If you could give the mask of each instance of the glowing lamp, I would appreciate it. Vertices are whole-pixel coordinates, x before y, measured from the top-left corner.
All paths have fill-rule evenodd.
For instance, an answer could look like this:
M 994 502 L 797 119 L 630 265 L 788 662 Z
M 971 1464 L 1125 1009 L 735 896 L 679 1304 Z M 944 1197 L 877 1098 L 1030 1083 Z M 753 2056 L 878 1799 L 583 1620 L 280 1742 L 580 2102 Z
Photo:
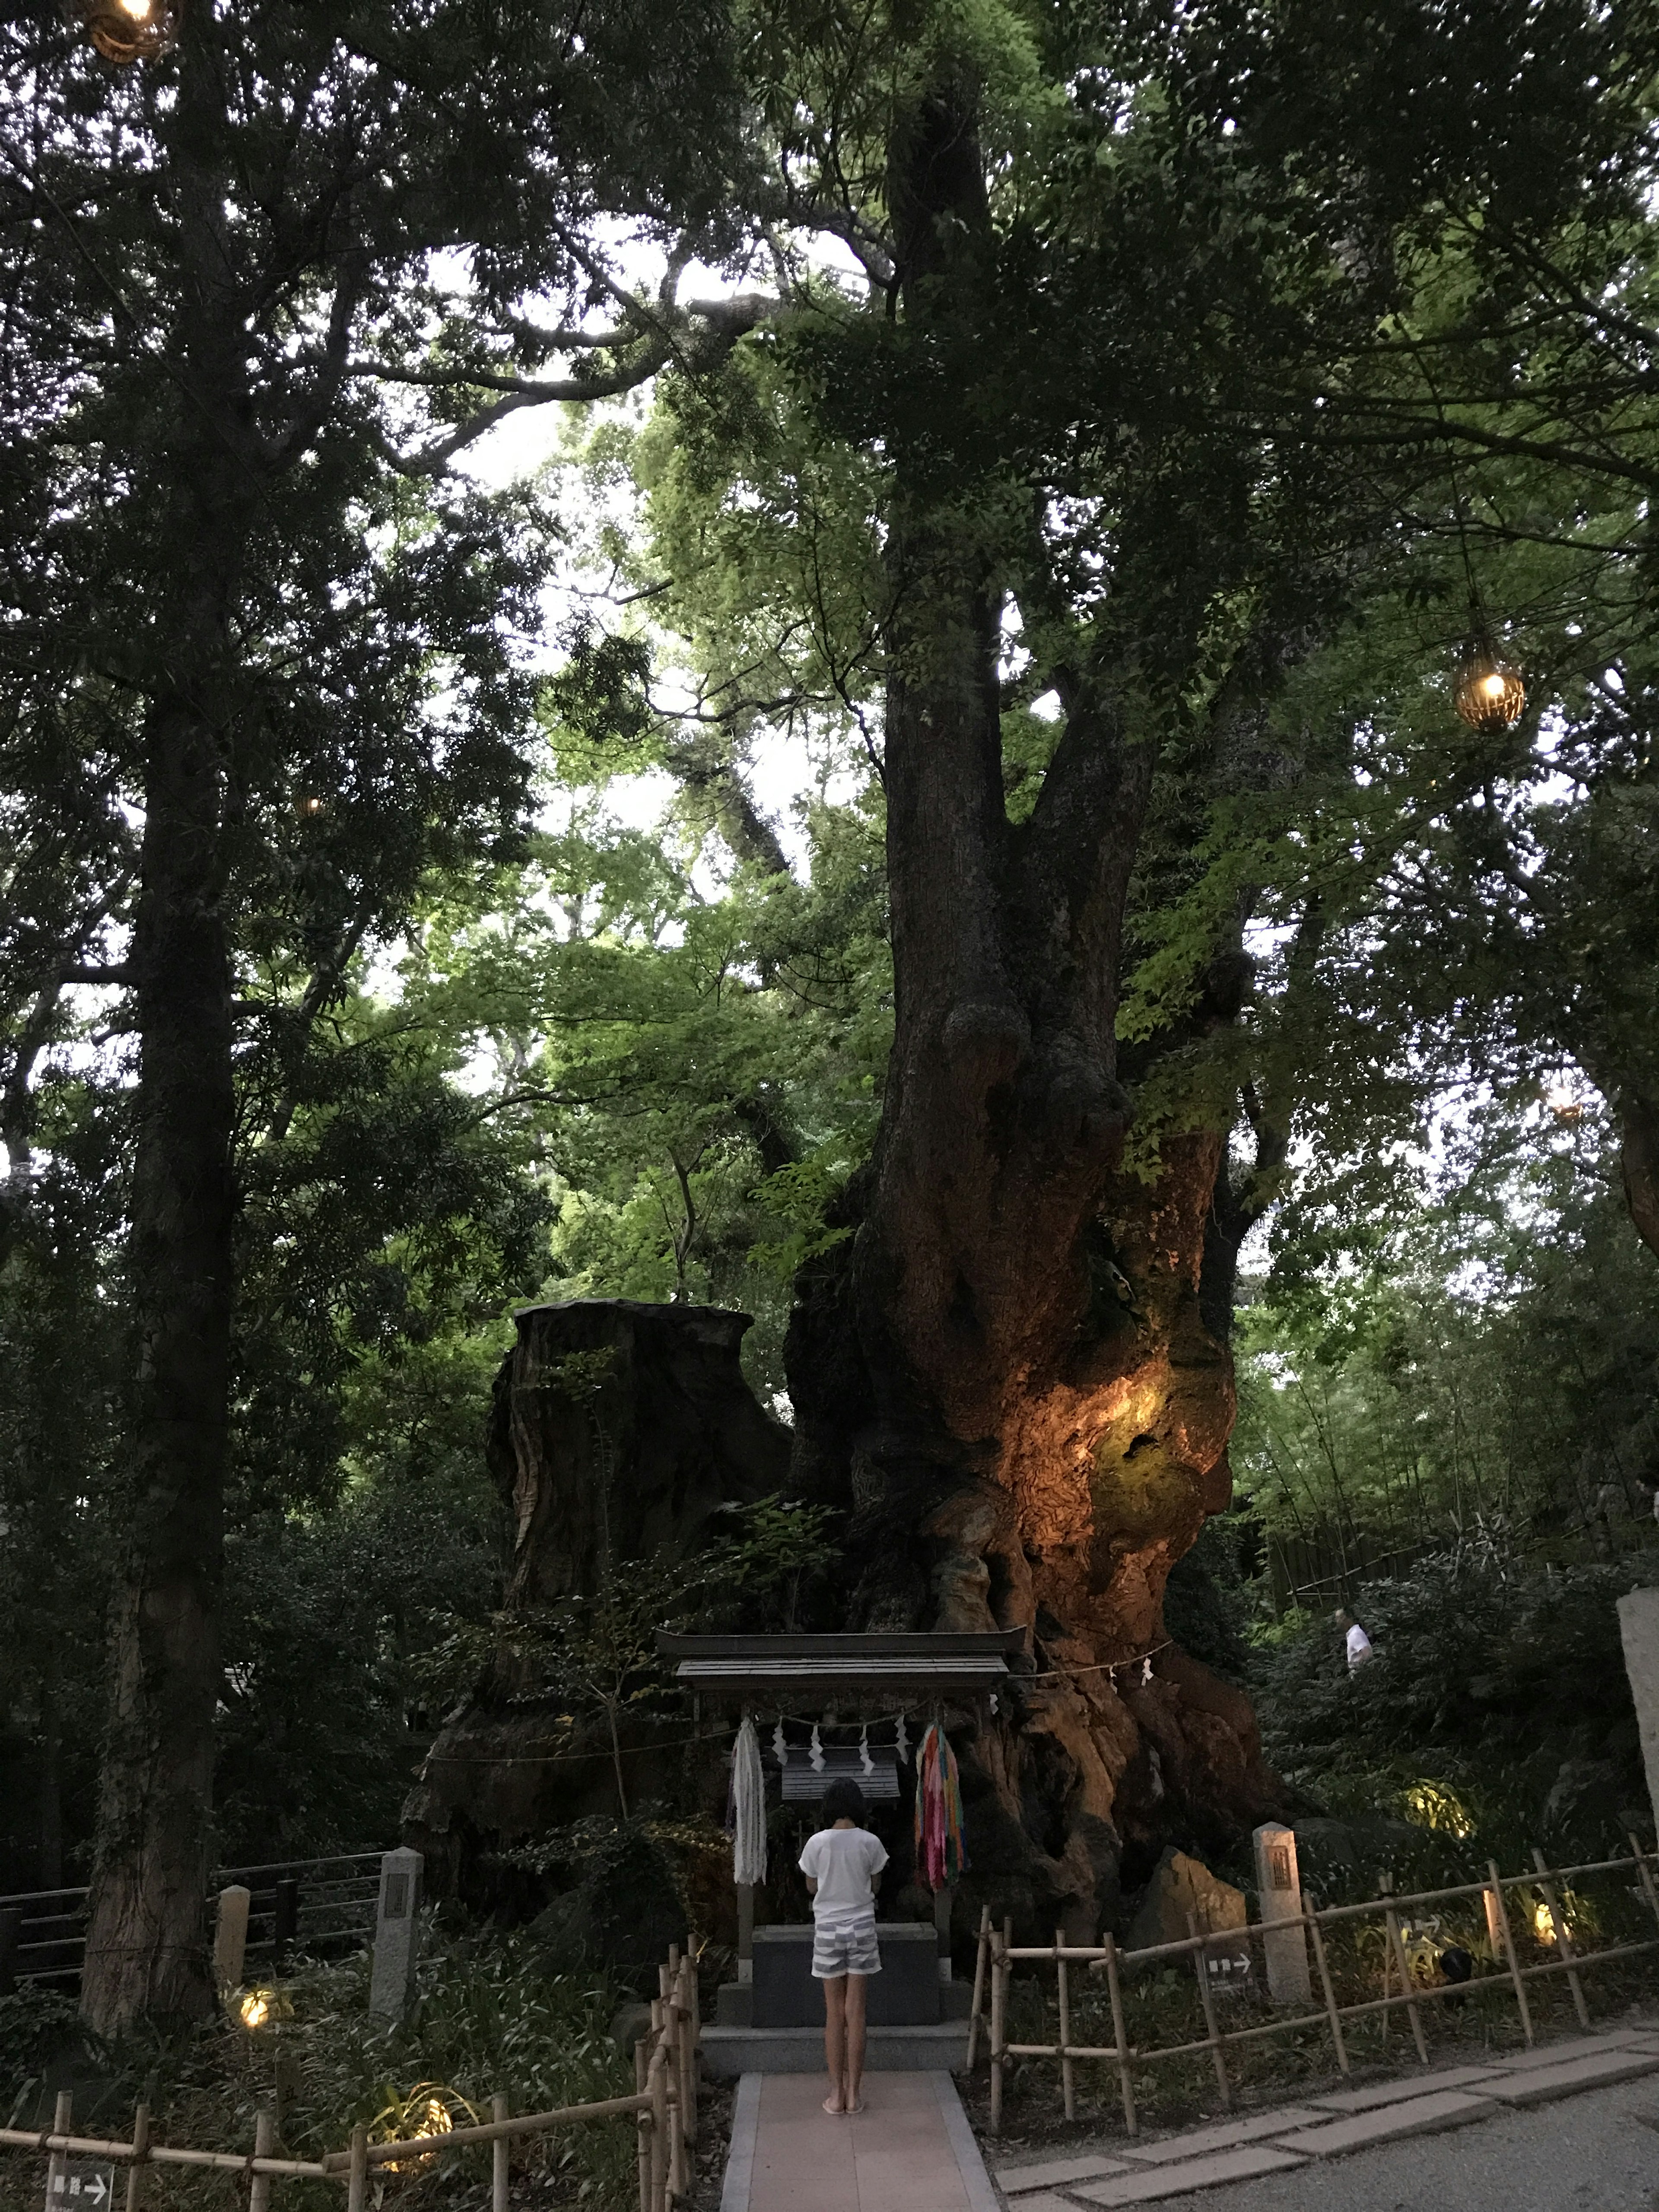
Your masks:
M 377 2140 L 386 2142 L 434 2140 L 434 2152 L 414 2153 L 404 2159 L 386 2161 L 386 2170 L 393 2172 L 420 2172 L 440 2146 L 436 2140 L 454 2131 L 458 2113 L 473 2124 L 479 2118 L 476 2110 L 454 2091 L 438 2082 L 417 2082 L 405 2098 L 394 2096 L 376 2118 L 371 2130 Z
M 327 801 L 316 793 L 302 792 L 296 794 L 295 801 L 295 811 L 301 820 L 314 820 L 327 812 Z
M 1543 1944 L 1553 1944 L 1558 1940 L 1554 1919 L 1547 1905 L 1540 1902 L 1535 1906 L 1534 1913 L 1534 1931 L 1537 1940 Z
M 1454 703 L 1460 718 L 1473 729 L 1483 733 L 1496 733 L 1513 726 L 1522 713 L 1527 697 L 1520 672 L 1500 658 L 1486 638 L 1478 635 L 1467 643 L 1460 658 L 1454 689 Z
M 266 2025 L 272 2016 L 272 1993 L 267 1990 L 250 1990 L 242 1996 L 238 2008 L 240 2017 L 244 2027 L 252 2032 Z
M 160 58 L 177 46 L 184 0 L 81 0 L 76 11 L 84 31 L 99 54 L 119 66 Z

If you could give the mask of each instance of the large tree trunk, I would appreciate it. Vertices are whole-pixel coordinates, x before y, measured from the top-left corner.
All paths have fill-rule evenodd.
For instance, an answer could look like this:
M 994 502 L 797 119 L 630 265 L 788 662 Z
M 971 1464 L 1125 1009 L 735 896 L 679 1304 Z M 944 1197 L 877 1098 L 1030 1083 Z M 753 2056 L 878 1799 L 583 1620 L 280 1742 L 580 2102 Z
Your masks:
M 1038 1915 L 1056 1906 L 1082 1922 L 1108 1905 L 1124 1824 L 1170 1801 L 1214 1828 L 1257 1815 L 1269 1797 L 1246 1701 L 1163 1645 L 1160 1601 L 1169 1568 L 1230 1494 L 1224 1453 L 1235 1405 L 1229 1355 L 1200 1317 L 1200 1276 L 1221 1139 L 1200 1133 L 1169 1141 L 1153 1182 L 1119 1173 L 1129 1105 L 1117 1074 L 1115 1030 L 1123 914 L 1154 767 L 1150 746 L 1131 740 L 1107 670 L 1085 666 L 1066 680 L 1066 724 L 1032 817 L 1016 829 L 1004 810 L 997 661 L 1000 605 L 968 518 L 943 514 L 930 485 L 901 481 L 888 538 L 894 617 L 885 757 L 896 1027 L 875 1157 L 846 1203 L 851 1240 L 803 1274 L 787 1351 L 803 1477 L 820 1496 L 847 1499 L 859 1578 L 848 1626 L 959 1628 L 1030 1623 L 1044 1673 L 977 1747 L 982 1823 L 1019 1826 L 1028 1848 L 991 1850 Z M 945 94 L 921 106 L 895 143 L 891 190 L 907 320 L 945 325 L 980 286 L 986 203 L 968 101 Z M 1156 1650 L 1153 1682 L 1120 1697 L 1103 1667 Z
M 222 1555 L 229 1367 L 232 1246 L 231 1140 L 233 1111 L 229 964 L 219 905 L 218 825 L 222 770 L 213 732 L 185 700 L 161 702 L 153 713 L 142 893 L 132 957 L 143 1050 L 130 1252 L 135 1359 L 131 1540 L 114 1609 L 112 1690 L 82 1997 L 83 2011 L 100 2033 L 117 2033 L 141 2015 L 204 2015 L 214 2002 L 206 1952 L 205 1899 L 210 1847 L 214 1719 L 220 1684 L 217 1612 Z
M 246 339 L 222 226 L 224 185 L 179 155 L 173 180 L 189 296 L 180 301 L 179 429 L 165 495 L 178 563 L 173 592 L 158 586 L 159 670 L 145 727 L 145 823 L 130 971 L 141 1050 L 129 1246 L 131 1352 L 129 1540 L 112 1605 L 112 1674 L 82 2006 L 95 2029 L 118 2033 L 140 2017 L 206 2016 L 214 2004 L 206 1928 L 228 1434 L 233 1283 L 233 981 L 225 917 L 223 830 L 232 717 L 230 613 L 262 472 L 248 421 Z

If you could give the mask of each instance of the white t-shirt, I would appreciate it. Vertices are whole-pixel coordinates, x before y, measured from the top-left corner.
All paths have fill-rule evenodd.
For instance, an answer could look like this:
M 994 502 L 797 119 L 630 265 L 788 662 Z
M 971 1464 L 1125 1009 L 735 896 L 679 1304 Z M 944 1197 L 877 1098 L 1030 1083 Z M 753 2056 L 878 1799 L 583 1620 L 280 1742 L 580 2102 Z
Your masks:
M 874 1911 L 872 1878 L 885 1867 L 889 1856 L 879 1839 L 867 1829 L 832 1827 L 815 1832 L 806 1842 L 799 1863 L 805 1875 L 817 1881 L 812 1905 L 816 1920 L 839 1917 Z
M 1346 1654 L 1348 1668 L 1352 1671 L 1372 1657 L 1373 1647 L 1364 1631 L 1357 1623 L 1348 1630 L 1346 1640 Z

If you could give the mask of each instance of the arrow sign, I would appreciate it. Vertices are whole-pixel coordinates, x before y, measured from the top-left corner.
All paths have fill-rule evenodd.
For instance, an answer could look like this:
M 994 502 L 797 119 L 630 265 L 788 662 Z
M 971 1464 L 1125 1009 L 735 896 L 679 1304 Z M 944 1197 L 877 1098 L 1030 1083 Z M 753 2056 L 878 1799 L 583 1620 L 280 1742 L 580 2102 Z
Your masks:
M 49 2162 L 46 2212 L 109 2212 L 113 2195 L 114 2171 L 112 2165 L 81 2156 L 54 2154 Z

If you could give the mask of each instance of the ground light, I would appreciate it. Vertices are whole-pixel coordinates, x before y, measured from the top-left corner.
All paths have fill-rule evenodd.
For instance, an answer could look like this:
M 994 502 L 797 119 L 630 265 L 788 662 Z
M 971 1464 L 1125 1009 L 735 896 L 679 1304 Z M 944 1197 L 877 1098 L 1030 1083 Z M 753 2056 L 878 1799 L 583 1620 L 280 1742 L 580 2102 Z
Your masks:
M 100 56 L 120 67 L 161 58 L 177 45 L 182 15 L 182 0 L 82 0 L 76 12 L 87 36 Z

